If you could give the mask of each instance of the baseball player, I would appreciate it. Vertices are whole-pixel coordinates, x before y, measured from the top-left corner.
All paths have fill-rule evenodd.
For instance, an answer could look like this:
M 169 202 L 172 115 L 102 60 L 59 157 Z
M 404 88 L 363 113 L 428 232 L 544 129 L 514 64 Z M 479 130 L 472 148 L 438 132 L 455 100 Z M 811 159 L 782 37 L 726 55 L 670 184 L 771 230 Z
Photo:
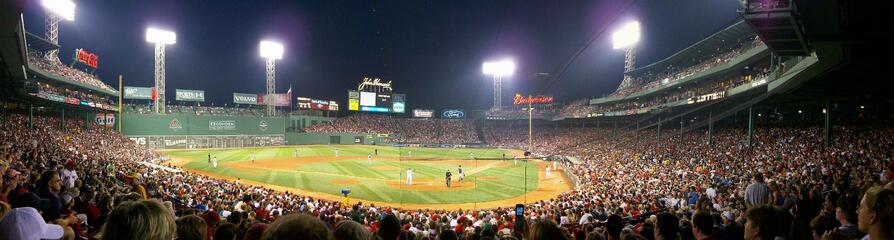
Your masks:
M 216 157 L 215 155 L 213 158 L 212 156 L 212 162 L 213 168 L 217 168 L 218 162 L 217 158 Z
M 514 165 L 517 165 L 517 161 L 518 157 L 517 156 L 513 156 L 513 159 Z
M 368 164 L 372 165 L 371 164 L 371 160 L 372 154 L 368 154 Z
M 335 150 L 335 156 L 338 157 L 339 157 L 339 150 L 337 147 Z
M 255 153 L 251 153 L 250 157 L 253 164 L 255 161 L 256 157 Z
M 409 169 L 406 171 L 407 178 L 406 176 L 406 184 L 409 185 L 407 186 L 412 185 L 413 175 L 413 171 L 415 171 L 411 168 L 407 168 Z
M 546 178 L 550 178 L 550 173 L 551 171 L 550 166 L 547 166 L 545 170 L 545 172 Z
M 464 175 L 463 170 L 461 165 L 459 165 L 457 171 L 458 169 L 458 181 L 461 183 L 463 180 Z

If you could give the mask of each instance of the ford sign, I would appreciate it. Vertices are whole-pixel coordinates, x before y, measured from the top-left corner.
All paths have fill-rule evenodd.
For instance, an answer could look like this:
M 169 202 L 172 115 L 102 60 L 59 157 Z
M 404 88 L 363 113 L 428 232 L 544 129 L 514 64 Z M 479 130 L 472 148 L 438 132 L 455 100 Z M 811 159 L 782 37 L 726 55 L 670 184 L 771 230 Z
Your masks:
M 442 114 L 443 117 L 446 118 L 463 118 L 464 116 L 464 112 L 461 110 L 445 110 Z

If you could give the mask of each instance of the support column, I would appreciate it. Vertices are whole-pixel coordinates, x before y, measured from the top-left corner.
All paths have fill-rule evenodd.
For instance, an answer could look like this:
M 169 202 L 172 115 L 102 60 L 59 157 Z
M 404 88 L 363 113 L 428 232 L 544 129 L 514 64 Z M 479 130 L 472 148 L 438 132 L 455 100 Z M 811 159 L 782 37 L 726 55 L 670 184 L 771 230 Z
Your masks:
M 64 130 L 65 122 L 65 110 L 63 107 L 61 110 L 61 119 L 59 128 Z
M 708 145 L 709 147 L 712 146 L 712 142 L 713 126 L 714 123 L 713 118 L 713 111 L 709 111 L 709 115 L 708 132 Z
M 661 129 L 661 119 L 659 116 L 657 127 L 657 135 L 656 140 L 658 140 L 658 144 L 660 145 Z
M 29 104 L 29 111 L 28 126 L 29 130 L 31 128 L 33 128 L 33 104 Z
M 749 107 L 748 112 L 748 146 L 751 147 L 753 146 L 753 111 L 752 107 Z
M 682 145 L 684 141 L 684 120 L 682 116 L 680 119 L 680 134 L 679 132 L 680 144 Z
M 640 122 L 638 121 L 636 122 L 635 137 L 635 141 L 638 145 L 639 136 L 638 132 L 639 134 Z
M 617 135 L 617 127 L 618 123 L 617 125 L 618 121 L 616 119 L 614 122 L 613 133 L 613 135 Z
M 826 100 L 825 108 L 823 109 L 825 121 L 824 122 L 824 148 L 829 148 L 831 144 L 831 130 L 830 113 L 831 115 L 830 101 Z
M 597 129 L 600 128 L 600 121 L 597 117 L 596 123 L 596 127 Z

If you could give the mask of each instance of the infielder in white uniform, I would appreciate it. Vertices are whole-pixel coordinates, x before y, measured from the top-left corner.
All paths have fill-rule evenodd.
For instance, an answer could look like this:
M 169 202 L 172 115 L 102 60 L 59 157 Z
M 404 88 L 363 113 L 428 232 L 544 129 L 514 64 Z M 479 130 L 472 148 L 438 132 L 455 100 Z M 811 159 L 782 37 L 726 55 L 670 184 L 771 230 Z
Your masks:
M 550 178 L 550 170 L 551 170 L 549 166 L 547 166 L 545 170 L 545 172 L 546 178 Z
M 337 147 L 335 150 L 335 156 L 338 157 L 339 155 L 339 150 Z
M 371 164 L 371 156 L 373 155 L 369 154 L 368 155 L 368 164 Z
M 251 153 L 250 157 L 253 164 L 255 161 L 256 157 L 255 153 Z
M 407 177 L 406 178 L 406 184 L 408 185 L 412 185 L 413 175 L 413 169 L 409 167 L 406 173 Z
M 218 162 L 216 157 L 215 155 L 212 159 L 213 168 L 217 168 Z

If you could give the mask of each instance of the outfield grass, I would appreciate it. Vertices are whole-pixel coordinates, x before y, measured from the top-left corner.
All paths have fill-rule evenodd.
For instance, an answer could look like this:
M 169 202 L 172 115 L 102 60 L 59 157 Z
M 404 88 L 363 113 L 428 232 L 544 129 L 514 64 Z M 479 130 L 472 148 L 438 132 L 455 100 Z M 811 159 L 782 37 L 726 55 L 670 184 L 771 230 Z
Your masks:
M 443 204 L 485 202 L 506 199 L 524 194 L 526 188 L 529 193 L 538 187 L 538 170 L 534 164 L 521 161 L 513 165 L 513 160 L 486 160 L 468 161 L 471 152 L 477 158 L 501 158 L 506 151 L 497 149 L 450 149 L 428 148 L 403 148 L 376 146 L 347 145 L 337 146 L 300 146 L 212 150 L 183 150 L 166 152 L 170 156 L 191 159 L 183 168 L 215 173 L 227 176 L 309 191 L 340 195 L 341 188 L 351 188 L 351 198 L 384 202 L 426 204 Z M 439 161 L 437 160 L 460 160 L 466 175 L 464 184 L 477 183 L 477 187 L 460 190 L 435 191 L 431 190 L 418 191 L 395 185 L 395 181 L 404 181 L 406 168 L 415 168 L 414 187 L 422 185 L 427 180 L 433 184 L 444 185 L 444 174 L 448 168 L 454 173 L 454 186 L 458 186 L 455 162 Z M 293 169 L 265 169 L 261 171 L 249 171 L 223 165 L 244 161 L 250 162 L 250 154 L 255 153 L 258 162 L 265 161 L 291 161 L 294 149 L 299 151 L 297 162 L 304 158 L 319 160 L 296 165 Z M 367 162 L 367 154 L 374 154 L 374 149 L 378 149 L 379 156 L 400 159 L 391 161 L 373 159 L 371 164 Z M 219 166 L 215 169 L 206 161 L 209 153 L 218 158 Z M 335 157 L 335 148 L 339 149 L 339 161 L 318 158 Z

